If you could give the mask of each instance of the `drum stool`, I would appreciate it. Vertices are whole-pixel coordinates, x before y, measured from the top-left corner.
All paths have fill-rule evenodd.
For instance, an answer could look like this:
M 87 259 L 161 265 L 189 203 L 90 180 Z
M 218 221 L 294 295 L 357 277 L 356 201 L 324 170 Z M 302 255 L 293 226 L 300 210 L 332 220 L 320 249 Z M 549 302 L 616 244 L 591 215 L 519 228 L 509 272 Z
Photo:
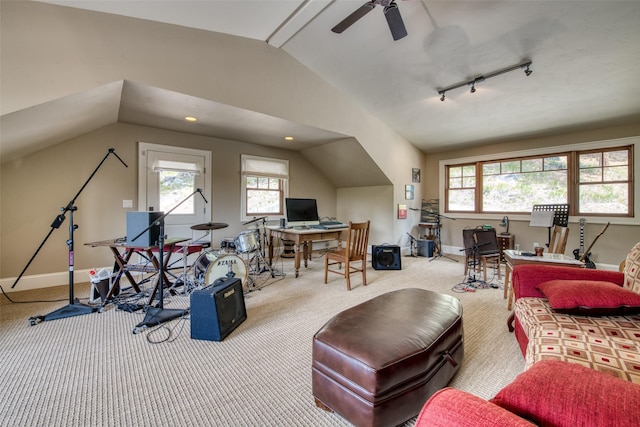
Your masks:
M 312 350 L 312 389 L 316 405 L 326 410 L 334 411 L 356 426 L 392 426 L 399 425 L 417 415 L 424 404 L 433 393 L 446 386 L 459 367 L 463 357 L 462 307 L 458 298 L 421 289 L 409 288 L 386 293 L 342 312 L 333 317 L 314 335 Z

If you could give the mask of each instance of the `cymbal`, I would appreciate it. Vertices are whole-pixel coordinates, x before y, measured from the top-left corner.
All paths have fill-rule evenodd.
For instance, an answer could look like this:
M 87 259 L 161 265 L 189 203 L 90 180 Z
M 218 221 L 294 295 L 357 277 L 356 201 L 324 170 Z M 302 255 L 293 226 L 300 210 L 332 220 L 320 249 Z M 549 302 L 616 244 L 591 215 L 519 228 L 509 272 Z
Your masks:
M 228 227 L 228 224 L 224 223 L 215 223 L 209 222 L 207 223 L 194 225 L 190 227 L 193 230 L 211 230 L 220 229 Z
M 264 217 L 255 218 L 252 220 L 242 223 L 242 225 L 247 225 L 264 219 L 268 217 L 266 216 L 262 216 Z

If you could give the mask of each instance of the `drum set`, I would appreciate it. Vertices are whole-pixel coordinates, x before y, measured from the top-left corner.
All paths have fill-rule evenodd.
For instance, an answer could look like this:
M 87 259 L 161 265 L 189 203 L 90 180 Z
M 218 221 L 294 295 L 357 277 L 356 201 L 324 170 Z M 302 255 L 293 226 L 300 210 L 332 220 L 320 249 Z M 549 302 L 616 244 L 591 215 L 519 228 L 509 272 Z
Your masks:
M 249 292 L 254 289 L 259 289 L 257 276 L 268 271 L 271 277 L 275 277 L 275 274 L 265 259 L 266 235 L 266 217 L 260 217 L 244 223 L 241 225 L 253 225 L 251 230 L 242 232 L 234 238 L 224 238 L 221 242 L 220 249 L 211 248 L 201 252 L 191 268 L 191 275 L 187 270 L 187 260 L 183 258 L 184 272 L 179 281 L 185 285 L 185 293 L 213 285 L 219 278 L 236 277 L 241 279 L 244 292 Z M 193 225 L 191 230 L 208 231 L 225 228 L 229 225 L 223 223 L 209 223 Z

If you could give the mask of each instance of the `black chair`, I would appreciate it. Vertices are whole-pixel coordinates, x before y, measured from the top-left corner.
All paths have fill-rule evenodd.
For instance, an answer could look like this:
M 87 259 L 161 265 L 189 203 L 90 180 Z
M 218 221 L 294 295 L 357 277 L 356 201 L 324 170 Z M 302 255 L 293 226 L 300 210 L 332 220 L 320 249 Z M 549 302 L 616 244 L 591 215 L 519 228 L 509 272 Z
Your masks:
M 489 267 L 497 269 L 498 278 L 501 278 L 500 265 L 501 254 L 495 229 L 476 228 L 474 229 L 463 229 L 463 242 L 465 250 L 465 277 L 469 271 L 470 267 L 475 271 L 483 271 L 483 279 L 486 283 L 487 277 L 487 268 Z

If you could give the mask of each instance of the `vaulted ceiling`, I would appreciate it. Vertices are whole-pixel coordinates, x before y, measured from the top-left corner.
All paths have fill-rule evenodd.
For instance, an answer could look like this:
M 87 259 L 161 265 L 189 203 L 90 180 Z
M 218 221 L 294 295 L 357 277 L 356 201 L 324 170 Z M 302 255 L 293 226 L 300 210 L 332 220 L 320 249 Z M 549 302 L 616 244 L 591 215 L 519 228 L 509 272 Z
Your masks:
M 53 0 L 45 2 L 213 31 L 264 41 L 286 52 L 350 96 L 403 137 L 427 153 L 477 144 L 637 122 L 640 118 L 640 1 L 457 1 L 397 0 L 397 7 L 409 35 L 394 42 L 383 11 L 385 0 L 339 35 L 330 29 L 364 4 L 364 0 L 178 1 L 75 1 Z M 56 101 L 56 105 L 33 106 L 45 110 L 39 113 L 52 116 L 89 105 L 98 110 L 95 100 L 121 96 L 116 104 L 107 102 L 95 117 L 103 121 L 119 121 L 180 131 L 184 125 L 167 119 L 168 102 L 198 103 L 201 109 L 216 111 L 198 124 L 201 134 L 267 144 L 266 135 L 281 135 L 289 130 L 310 141 L 304 148 L 346 137 L 338 134 L 139 84 L 122 83 L 125 89 L 108 86 Z M 17 138 L 39 140 L 28 132 L 60 132 L 67 136 L 94 128 L 98 123 L 78 122 L 70 129 L 21 129 L 22 112 L 3 118 L 3 151 Z M 532 61 L 528 77 L 518 65 Z M 257 127 L 227 125 L 231 123 L 260 123 Z M 461 87 L 447 91 L 443 102 L 439 91 L 457 85 Z M 153 97 L 155 102 L 139 103 L 140 96 Z M 476 79 L 475 94 L 467 83 Z M 514 70 L 500 74 L 511 66 Z

